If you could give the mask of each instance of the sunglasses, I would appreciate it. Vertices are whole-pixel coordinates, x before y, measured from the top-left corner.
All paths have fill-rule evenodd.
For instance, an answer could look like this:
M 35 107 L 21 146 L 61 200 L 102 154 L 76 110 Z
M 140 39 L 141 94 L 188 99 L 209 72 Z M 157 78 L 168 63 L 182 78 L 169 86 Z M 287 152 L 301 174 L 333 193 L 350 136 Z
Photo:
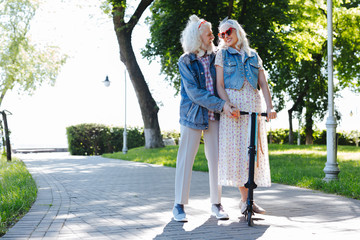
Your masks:
M 225 35 L 230 36 L 231 35 L 233 30 L 237 30 L 235 28 L 231 28 L 231 26 L 229 29 L 225 31 L 218 34 L 218 36 L 222 39 L 223 39 L 227 36 Z

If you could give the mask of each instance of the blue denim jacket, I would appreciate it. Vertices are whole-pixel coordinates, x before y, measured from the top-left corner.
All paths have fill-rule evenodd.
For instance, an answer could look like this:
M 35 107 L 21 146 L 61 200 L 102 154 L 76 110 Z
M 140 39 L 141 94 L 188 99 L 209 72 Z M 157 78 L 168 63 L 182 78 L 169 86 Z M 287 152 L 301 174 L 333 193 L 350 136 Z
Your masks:
M 208 129 L 209 123 L 208 110 L 215 112 L 215 119 L 219 119 L 219 114 L 216 114 L 221 112 L 225 103 L 225 101 L 217 97 L 216 84 L 216 73 L 214 64 L 215 56 L 214 52 L 211 54 L 209 59 L 210 65 L 210 72 L 212 77 L 215 96 L 210 93 L 206 88 L 205 72 L 201 63 L 193 53 L 182 55 L 179 59 L 178 64 L 181 77 L 181 88 L 180 92 L 181 96 L 180 109 L 180 124 L 191 128 L 203 130 Z
M 240 90 L 244 83 L 245 76 L 254 89 L 257 89 L 259 68 L 261 67 L 259 63 L 260 58 L 256 52 L 252 50 L 250 56 L 245 52 L 244 62 L 243 63 L 242 58 L 238 51 L 233 48 L 229 47 L 226 49 L 222 49 L 223 64 L 224 76 L 224 83 L 225 89 L 229 89 L 228 88 Z

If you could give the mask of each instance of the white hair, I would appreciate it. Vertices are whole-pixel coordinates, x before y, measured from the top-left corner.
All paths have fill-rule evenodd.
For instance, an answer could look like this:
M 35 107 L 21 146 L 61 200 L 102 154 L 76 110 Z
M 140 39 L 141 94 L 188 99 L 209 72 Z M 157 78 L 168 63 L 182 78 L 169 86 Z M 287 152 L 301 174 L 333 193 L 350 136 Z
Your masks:
M 251 50 L 254 50 L 250 48 L 248 38 L 247 40 L 246 34 L 244 30 L 241 26 L 236 20 L 229 19 L 220 23 L 219 27 L 219 31 L 220 33 L 225 31 L 229 29 L 230 27 L 236 29 L 236 33 L 237 35 L 238 41 L 236 44 L 236 45 L 240 50 L 242 49 L 249 55 L 251 54 Z M 220 49 L 225 48 L 227 47 L 224 40 L 220 38 L 219 46 L 218 46 Z
M 205 26 L 209 26 L 211 30 L 211 23 L 206 21 L 203 19 L 201 19 L 195 15 L 190 15 L 189 19 L 185 28 L 181 34 L 181 39 L 180 39 L 182 46 L 183 49 L 185 53 L 194 53 L 201 56 L 205 54 L 205 50 L 201 49 L 203 43 L 202 42 L 200 36 L 201 34 L 205 28 Z M 212 43 L 211 49 L 207 49 L 207 53 L 214 51 L 215 46 Z

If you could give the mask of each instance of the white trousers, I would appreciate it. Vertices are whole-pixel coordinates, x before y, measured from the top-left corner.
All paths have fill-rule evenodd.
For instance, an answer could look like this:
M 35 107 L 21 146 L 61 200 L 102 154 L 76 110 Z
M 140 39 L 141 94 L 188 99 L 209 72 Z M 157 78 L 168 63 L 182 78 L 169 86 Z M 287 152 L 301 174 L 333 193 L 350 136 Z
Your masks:
M 205 155 L 208 162 L 210 193 L 210 199 L 212 204 L 216 204 L 221 203 L 221 187 L 218 183 L 218 173 L 219 127 L 219 121 L 209 121 L 209 128 L 206 130 L 202 130 L 194 129 L 181 125 L 180 130 L 181 138 L 180 140 L 176 166 L 175 187 L 175 204 L 188 204 L 193 164 L 199 147 L 202 133 L 204 134 L 204 145 Z

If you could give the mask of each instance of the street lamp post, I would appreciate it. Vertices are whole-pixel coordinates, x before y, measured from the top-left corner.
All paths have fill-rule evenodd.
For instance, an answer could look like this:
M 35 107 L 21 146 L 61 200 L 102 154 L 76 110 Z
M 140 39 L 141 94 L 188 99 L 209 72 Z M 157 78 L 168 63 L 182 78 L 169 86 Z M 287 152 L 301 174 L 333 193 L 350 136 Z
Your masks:
M 127 115 L 126 117 L 127 111 L 126 112 L 127 101 L 127 97 L 126 95 L 127 93 L 126 70 L 125 68 L 124 73 L 125 85 L 124 89 L 125 95 L 124 93 L 125 99 L 125 121 L 123 135 L 123 146 L 122 150 L 123 154 L 126 154 L 128 150 L 127 145 L 127 132 L 126 121 Z M 103 82 L 106 87 L 109 87 L 110 85 L 110 81 L 107 75 L 105 79 Z
M 125 90 L 124 92 L 125 100 L 125 121 L 123 135 L 123 150 L 122 148 L 123 154 L 126 154 L 128 150 L 127 145 L 127 129 L 126 122 L 127 106 L 127 88 L 126 73 L 126 69 L 124 69 L 124 74 L 125 84 L 125 88 L 124 86 Z
M 333 36 L 332 13 L 332 0 L 327 0 L 327 19 L 328 41 L 328 109 L 329 115 L 327 119 L 326 125 L 327 129 L 327 160 L 324 170 L 325 176 L 324 181 L 338 180 L 338 175 L 340 171 L 337 164 L 336 128 L 337 124 L 334 115 L 333 85 Z

